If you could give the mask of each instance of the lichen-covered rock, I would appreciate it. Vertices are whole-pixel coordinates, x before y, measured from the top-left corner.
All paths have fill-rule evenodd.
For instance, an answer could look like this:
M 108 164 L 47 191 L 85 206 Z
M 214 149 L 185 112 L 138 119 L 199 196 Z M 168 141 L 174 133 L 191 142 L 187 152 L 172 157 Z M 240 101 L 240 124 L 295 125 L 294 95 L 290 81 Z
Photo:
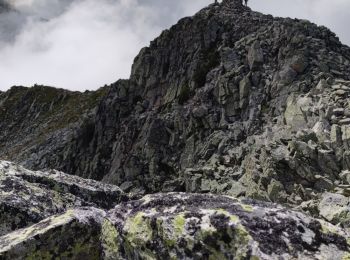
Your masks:
M 47 171 L 31 171 L 12 163 L 4 161 L 0 161 L 0 174 L 4 176 L 13 176 L 21 178 L 26 181 L 43 185 L 48 188 L 62 193 L 69 193 L 87 202 L 95 204 L 100 207 L 105 208 L 110 208 L 119 203 L 121 199 L 125 196 L 122 190 L 118 186 L 107 184 L 93 180 L 80 178 L 81 177 L 65 174 L 65 173 L 53 170 Z
M 27 228 L 15 231 L 4 236 L 0 237 L 0 259 L 82 259 L 100 259 L 101 251 L 100 239 L 101 225 L 106 212 L 95 208 L 83 208 L 79 209 L 71 209 L 61 215 L 57 215 L 46 219 L 38 223 Z
M 349 197 L 347 197 L 341 194 L 327 193 L 325 193 L 322 197 L 318 207 L 320 212 L 320 216 L 332 223 L 338 224 L 338 223 L 346 227 L 350 227 L 350 201 Z
M 0 161 L 0 236 L 14 230 L 36 223 L 43 219 L 56 214 L 61 213 L 70 208 L 85 206 L 94 206 L 104 208 L 111 208 L 120 202 L 124 195 L 122 191 L 116 186 L 105 184 L 90 180 L 85 180 L 78 177 L 65 174 L 57 171 L 35 172 L 27 170 L 20 166 L 4 161 Z
M 345 231 L 319 220 L 311 218 L 301 213 L 289 210 L 274 204 L 260 203 L 252 201 L 240 201 L 230 197 L 222 196 L 176 193 L 148 195 L 139 200 L 123 203 L 109 212 L 103 226 L 102 242 L 105 259 L 341 259 L 349 256 L 350 248 L 347 241 L 349 234 Z

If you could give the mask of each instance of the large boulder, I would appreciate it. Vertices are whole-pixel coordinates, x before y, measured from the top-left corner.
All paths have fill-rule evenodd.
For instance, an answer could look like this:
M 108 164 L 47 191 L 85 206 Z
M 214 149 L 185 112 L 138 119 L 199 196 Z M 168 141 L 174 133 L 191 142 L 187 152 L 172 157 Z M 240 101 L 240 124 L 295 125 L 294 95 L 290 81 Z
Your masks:
M 249 201 L 240 201 L 231 197 L 222 196 L 176 193 L 148 195 L 142 199 L 123 203 L 109 212 L 104 223 L 102 241 L 105 259 L 340 259 L 347 256 L 350 250 L 347 240 L 349 234 L 338 228 L 322 221 L 311 218 L 301 213 L 288 210 L 274 204 L 260 203 Z
M 320 216 L 332 223 L 337 224 L 339 223 L 344 226 L 349 227 L 350 227 L 350 201 L 349 197 L 345 197 L 344 195 L 332 193 L 325 193 L 322 197 L 322 198 L 318 207 L 320 212 Z
M 105 184 L 90 180 L 87 180 L 74 176 L 55 171 L 37 172 L 27 170 L 20 166 L 4 161 L 0 161 L 0 236 L 14 230 L 36 223 L 45 218 L 65 211 L 70 208 L 85 206 L 92 206 L 104 208 L 111 208 L 121 201 L 124 195 L 122 191 L 116 186 Z
M 100 238 L 101 225 L 105 212 L 95 208 L 69 209 L 66 213 L 48 218 L 34 225 L 24 229 L 18 230 L 7 235 L 0 237 L 0 259 L 99 259 L 101 254 L 101 249 L 99 240 Z

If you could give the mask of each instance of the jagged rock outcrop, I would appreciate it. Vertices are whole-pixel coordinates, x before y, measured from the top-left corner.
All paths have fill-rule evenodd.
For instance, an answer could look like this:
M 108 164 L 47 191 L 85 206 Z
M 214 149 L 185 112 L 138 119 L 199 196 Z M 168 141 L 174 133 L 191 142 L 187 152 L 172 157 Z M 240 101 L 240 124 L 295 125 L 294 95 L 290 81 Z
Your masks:
M 345 172 L 349 171 L 348 138 L 350 115 L 347 101 L 350 84 L 350 48 L 341 44 L 335 34 L 327 29 L 303 20 L 273 17 L 255 12 L 235 2 L 226 1 L 208 6 L 192 17 L 184 18 L 171 28 L 165 31 L 135 58 L 130 79 L 119 81 L 109 86 L 95 109 L 72 127 L 64 128 L 28 146 L 22 142 L 15 150 L 9 140 L 36 140 L 26 129 L 34 130 L 41 126 L 24 127 L 25 138 L 14 138 L 10 126 L 23 123 L 16 118 L 0 124 L 2 130 L 1 152 L 14 151 L 6 157 L 32 169 L 53 168 L 77 175 L 119 185 L 126 192 L 141 193 L 169 191 L 207 192 L 254 198 L 281 203 L 297 205 L 317 216 L 319 212 L 317 206 L 324 191 L 347 194 L 350 187 Z
M 27 228 L 10 233 L 0 238 L 0 259 L 50 259 L 54 258 L 83 259 L 267 259 L 348 259 L 350 250 L 348 232 L 323 221 L 311 218 L 301 213 L 288 210 L 274 204 L 257 202 L 249 200 L 241 201 L 230 197 L 224 196 L 201 194 L 169 193 L 165 194 L 148 195 L 141 199 L 123 203 L 108 212 L 94 208 L 84 208 L 69 210 L 64 214 L 53 216 Z
M 53 215 L 65 212 L 67 209 L 85 206 L 92 206 L 107 209 L 111 208 L 119 203 L 127 196 L 116 186 L 101 183 L 91 180 L 87 180 L 55 171 L 39 172 L 35 172 L 27 170 L 19 166 L 4 161 L 0 161 L 0 235 L 28 226 Z
M 101 210 L 93 208 L 83 208 L 79 209 L 71 209 L 61 215 L 53 216 L 25 229 L 19 230 L 1 237 L 0 238 L 0 258 L 3 259 L 86 259 L 99 259 L 101 254 L 101 247 L 99 241 L 101 229 L 101 224 L 106 213 Z

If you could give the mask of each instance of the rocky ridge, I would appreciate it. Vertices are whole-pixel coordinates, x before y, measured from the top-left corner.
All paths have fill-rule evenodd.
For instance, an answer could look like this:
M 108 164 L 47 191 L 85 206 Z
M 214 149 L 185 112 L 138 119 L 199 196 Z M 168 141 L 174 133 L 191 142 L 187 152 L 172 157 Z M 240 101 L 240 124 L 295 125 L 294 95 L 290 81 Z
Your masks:
M 87 91 L 83 93 L 70 91 L 37 85 L 30 88 L 16 86 L 5 92 L 0 93 L 0 157 L 5 160 L 18 161 L 22 158 L 30 158 L 34 160 L 41 157 L 42 153 L 47 154 L 55 151 L 60 159 L 58 160 L 69 160 L 63 152 L 65 144 L 71 141 L 75 132 L 85 126 L 86 119 L 94 115 L 96 105 L 108 89 L 102 88 L 96 91 L 92 92 Z M 56 158 L 47 158 L 41 163 L 49 165 L 55 163 Z M 36 151 L 38 144 L 46 147 L 45 151 L 40 151 L 33 155 L 33 150 Z M 88 136 L 89 132 L 79 134 Z M 79 141 L 84 144 L 84 138 Z M 64 167 L 60 170 L 65 170 Z
M 40 245 L 54 232 L 69 229 L 77 225 L 78 230 L 89 229 L 86 242 L 98 257 L 128 259 L 157 258 L 156 252 L 167 258 L 230 258 L 242 254 L 242 259 L 295 259 L 347 259 L 350 194 L 350 161 L 349 157 L 350 113 L 350 48 L 342 44 L 333 32 L 304 20 L 272 17 L 255 12 L 235 1 L 224 0 L 221 4 L 212 4 L 191 17 L 184 18 L 171 28 L 165 31 L 135 58 L 130 79 L 119 81 L 98 91 L 81 94 L 41 87 L 34 89 L 14 88 L 0 95 L 0 157 L 18 163 L 32 170 L 41 170 L 37 174 L 3 161 L 0 167 L 3 206 L 24 209 L 34 216 L 28 223 L 19 220 L 1 226 L 2 235 L 14 231 L 0 238 L 0 253 L 6 258 L 15 257 L 19 247 L 26 256 L 34 255 L 33 248 L 42 248 L 49 256 L 62 254 L 49 244 Z M 78 258 L 84 249 L 79 241 L 68 250 L 70 255 Z M 268 237 L 266 230 L 275 234 L 270 251 L 264 241 Z M 32 198 L 34 205 L 22 208 L 27 198 Z M 21 191 L 25 186 L 29 187 L 17 196 L 5 189 Z M 43 170 L 48 168 L 56 169 L 76 176 Z M 36 244 L 23 242 L 23 236 L 32 241 L 37 236 Z M 91 190 L 98 190 L 100 195 L 91 198 Z M 245 244 L 237 243 L 236 236 L 241 236 Z M 282 204 L 286 207 L 256 201 L 264 201 Z M 44 193 L 54 200 L 43 201 Z M 94 179 L 102 183 L 84 180 L 79 177 Z M 57 189 L 53 182 L 68 188 Z M 14 218 L 5 215 L 4 223 Z M 37 209 L 36 201 L 46 208 Z M 117 196 L 109 200 L 111 190 Z M 197 208 L 189 203 L 195 201 L 199 203 Z M 224 241 L 212 239 L 220 236 Z M 160 192 L 159 195 L 142 195 Z M 42 219 L 54 215 L 47 221 Z M 141 229 L 135 230 L 133 224 Z

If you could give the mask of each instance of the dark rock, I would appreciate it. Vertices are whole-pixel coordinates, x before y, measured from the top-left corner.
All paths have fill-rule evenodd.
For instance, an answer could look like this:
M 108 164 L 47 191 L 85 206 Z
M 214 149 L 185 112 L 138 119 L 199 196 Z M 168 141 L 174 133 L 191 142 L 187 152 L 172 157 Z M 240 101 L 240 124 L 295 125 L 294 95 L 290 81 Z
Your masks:
M 61 213 L 70 208 L 85 206 L 92 206 L 104 208 L 111 208 L 120 202 L 125 196 L 121 190 L 117 187 L 109 184 L 104 184 L 91 180 L 87 180 L 55 171 L 39 172 L 35 172 L 27 170 L 17 165 L 2 161 L 0 163 L 0 236 L 11 231 L 25 227 L 38 222 L 43 219 L 56 214 Z
M 261 66 L 264 60 L 263 51 L 259 42 L 257 41 L 255 41 L 250 48 L 248 54 L 248 62 L 251 70 L 255 70 L 259 68 L 260 64 Z
M 300 213 L 291 211 L 275 205 L 251 201 L 240 201 L 229 197 L 178 193 L 149 195 L 139 200 L 123 204 L 110 211 L 105 222 L 105 233 L 103 242 L 104 254 L 105 259 L 136 259 L 148 257 L 154 259 L 177 258 L 184 259 L 211 258 L 230 259 L 243 258 L 270 259 L 274 258 L 315 259 L 326 258 L 340 259 L 348 255 L 349 249 L 346 232 L 320 220 L 313 219 Z
M 51 259 L 55 258 L 62 259 L 66 258 L 73 259 L 99 259 L 101 254 L 100 238 L 101 230 L 101 225 L 106 212 L 94 208 L 70 209 L 66 213 L 48 218 L 30 227 L 13 232 L 4 236 L 0 237 L 0 259 Z

